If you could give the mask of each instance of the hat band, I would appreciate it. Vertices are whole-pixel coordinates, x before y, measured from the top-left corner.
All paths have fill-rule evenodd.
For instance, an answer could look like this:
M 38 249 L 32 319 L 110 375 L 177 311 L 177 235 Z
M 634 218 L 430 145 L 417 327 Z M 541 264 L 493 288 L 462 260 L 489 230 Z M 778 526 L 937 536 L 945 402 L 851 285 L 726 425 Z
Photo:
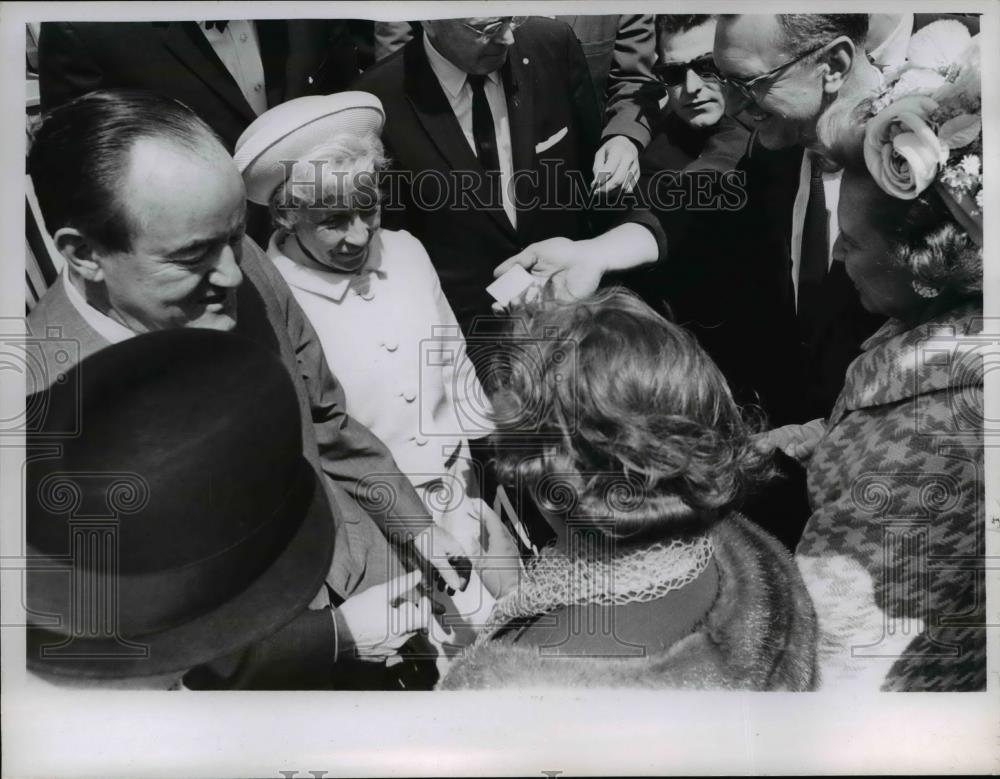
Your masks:
M 244 590 L 278 558 L 302 523 L 318 485 L 314 470 L 302 459 L 293 483 L 271 518 L 237 543 L 210 557 L 176 568 L 141 574 L 116 573 L 111 542 L 102 548 L 96 535 L 80 542 L 92 545 L 84 550 L 77 543 L 73 561 L 67 565 L 39 555 L 29 555 L 27 601 L 30 613 L 59 616 L 63 622 L 57 627 L 29 631 L 29 663 L 38 657 L 37 650 L 54 639 L 69 637 L 85 640 L 122 638 L 138 640 L 193 620 L 219 606 Z

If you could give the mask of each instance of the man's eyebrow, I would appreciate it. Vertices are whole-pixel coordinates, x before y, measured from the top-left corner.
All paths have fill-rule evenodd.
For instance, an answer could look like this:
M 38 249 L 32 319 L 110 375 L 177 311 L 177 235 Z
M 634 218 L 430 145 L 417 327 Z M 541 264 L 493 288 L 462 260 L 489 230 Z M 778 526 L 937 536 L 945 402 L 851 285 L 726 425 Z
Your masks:
M 166 257 L 171 257 L 189 254 L 201 249 L 206 248 L 219 242 L 219 238 L 208 238 L 204 239 L 197 239 L 167 253 Z

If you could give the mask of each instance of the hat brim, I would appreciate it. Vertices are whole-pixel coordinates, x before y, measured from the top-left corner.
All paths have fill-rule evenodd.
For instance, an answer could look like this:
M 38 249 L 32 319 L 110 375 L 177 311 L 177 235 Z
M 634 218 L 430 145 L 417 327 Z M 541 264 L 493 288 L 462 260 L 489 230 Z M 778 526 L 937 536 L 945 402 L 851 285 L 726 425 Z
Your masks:
M 340 134 L 361 136 L 381 133 L 385 117 L 381 103 L 377 97 L 365 92 L 352 91 L 320 96 L 306 96 L 283 103 L 267 111 L 250 124 L 237 141 L 233 159 L 244 179 L 248 201 L 267 206 L 273 193 L 284 180 L 287 161 L 299 161 L 324 142 Z
M 308 606 L 323 585 L 333 556 L 334 525 L 324 487 L 312 467 L 303 459 L 300 463 L 302 477 L 312 479 L 312 495 L 302 523 L 277 559 L 244 590 L 215 609 L 182 624 L 159 632 L 129 639 L 72 637 L 46 628 L 29 626 L 27 630 L 27 665 L 29 669 L 48 675 L 96 679 L 120 679 L 151 676 L 184 671 L 246 648 L 278 631 Z

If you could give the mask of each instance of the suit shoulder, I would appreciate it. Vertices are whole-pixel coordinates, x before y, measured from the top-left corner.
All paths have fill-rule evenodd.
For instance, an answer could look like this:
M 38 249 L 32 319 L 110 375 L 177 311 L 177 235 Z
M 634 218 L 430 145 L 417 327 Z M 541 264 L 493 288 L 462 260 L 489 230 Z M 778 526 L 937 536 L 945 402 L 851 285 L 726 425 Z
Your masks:
M 525 43 L 537 43 L 555 45 L 577 37 L 572 28 L 563 20 L 550 18 L 543 16 L 533 17 L 515 31 L 515 37 L 518 42 Z
M 403 55 L 406 48 L 405 46 L 394 52 L 389 56 L 375 63 L 364 71 L 354 83 L 353 88 L 358 90 L 370 92 L 379 96 L 385 92 L 397 90 L 401 88 L 404 69 Z

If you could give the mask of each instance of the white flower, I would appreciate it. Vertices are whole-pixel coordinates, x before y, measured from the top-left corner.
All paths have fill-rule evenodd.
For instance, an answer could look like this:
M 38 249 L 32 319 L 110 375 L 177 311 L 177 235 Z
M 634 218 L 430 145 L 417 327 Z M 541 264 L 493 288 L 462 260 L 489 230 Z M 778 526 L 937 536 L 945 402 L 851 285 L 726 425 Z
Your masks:
M 977 155 L 965 155 L 962 159 L 960 164 L 965 173 L 971 176 L 979 176 L 981 169 L 981 161 Z
M 901 199 L 914 199 L 932 183 L 940 168 L 947 160 L 948 148 L 939 141 L 928 119 L 938 105 L 933 99 L 920 95 L 911 95 L 900 98 L 869 121 L 865 131 L 864 154 L 867 167 L 877 184 L 888 194 Z
M 931 95 L 946 83 L 945 77 L 936 70 L 919 67 L 911 67 L 903 72 L 900 77 L 893 85 L 889 92 L 890 102 L 909 94 L 922 94 Z
M 975 201 L 979 209 L 983 209 L 983 190 L 981 187 L 975 196 Z
M 968 29 L 958 20 L 940 20 L 930 24 L 916 32 L 911 38 L 907 53 L 907 59 L 911 64 L 924 68 L 946 68 L 960 59 L 971 39 Z

